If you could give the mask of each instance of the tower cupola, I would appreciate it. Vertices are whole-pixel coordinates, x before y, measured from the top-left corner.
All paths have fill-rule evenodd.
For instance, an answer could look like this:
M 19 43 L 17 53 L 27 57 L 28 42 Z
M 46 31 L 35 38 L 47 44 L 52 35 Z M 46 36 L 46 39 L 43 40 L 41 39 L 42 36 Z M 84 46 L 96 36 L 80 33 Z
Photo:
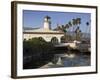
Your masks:
M 49 30 L 51 29 L 51 18 L 49 16 L 45 16 L 44 19 L 44 29 Z

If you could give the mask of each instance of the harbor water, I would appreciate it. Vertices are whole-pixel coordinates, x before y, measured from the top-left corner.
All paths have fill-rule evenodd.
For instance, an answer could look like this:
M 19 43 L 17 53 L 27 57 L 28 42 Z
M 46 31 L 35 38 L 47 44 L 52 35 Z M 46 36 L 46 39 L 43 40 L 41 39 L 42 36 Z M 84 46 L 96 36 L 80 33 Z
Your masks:
M 90 53 L 86 53 L 76 52 L 70 52 L 66 53 L 60 54 L 55 54 L 55 55 L 52 61 L 45 65 L 40 68 L 51 68 L 64 67 L 73 67 L 86 66 L 90 66 L 91 64 L 91 57 Z

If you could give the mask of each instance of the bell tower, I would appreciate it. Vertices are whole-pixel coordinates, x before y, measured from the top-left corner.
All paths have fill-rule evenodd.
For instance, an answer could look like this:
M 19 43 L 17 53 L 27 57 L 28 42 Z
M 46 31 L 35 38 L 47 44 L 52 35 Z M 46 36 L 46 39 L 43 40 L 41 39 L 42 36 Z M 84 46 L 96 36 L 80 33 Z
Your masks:
M 47 17 L 44 17 L 44 29 L 49 30 L 51 29 L 51 18 L 49 16 L 45 16 Z

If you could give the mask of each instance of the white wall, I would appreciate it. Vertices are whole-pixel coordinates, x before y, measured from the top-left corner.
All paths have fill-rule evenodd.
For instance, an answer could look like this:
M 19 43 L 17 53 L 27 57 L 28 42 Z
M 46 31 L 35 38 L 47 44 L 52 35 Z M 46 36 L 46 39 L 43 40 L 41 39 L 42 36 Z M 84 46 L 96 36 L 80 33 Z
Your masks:
M 53 37 L 56 37 L 58 40 L 58 42 L 61 42 L 61 37 L 65 35 L 61 34 L 41 34 L 43 35 L 39 34 L 24 34 L 23 36 L 25 40 L 26 38 L 26 40 L 36 37 L 42 37 L 45 41 L 50 42 Z
M 14 80 L 10 78 L 11 64 L 11 13 L 10 9 L 11 11 L 10 5 L 11 7 L 11 0 L 0 0 L 0 80 Z M 99 74 L 95 74 L 81 75 L 66 76 L 58 77 L 53 77 L 47 78 L 49 77 L 45 78 L 47 77 L 43 78 L 33 78 L 35 79 L 31 78 L 29 79 L 29 78 L 25 80 L 99 80 L 100 80 L 100 69 L 99 70 Z M 30 1 L 46 2 L 57 3 L 72 4 L 79 4 L 86 5 L 84 4 L 89 5 L 98 5 L 99 7 L 99 11 L 100 9 L 100 0 L 30 0 Z M 100 67 L 100 57 L 99 60 L 98 61 L 99 65 L 98 63 L 99 69 Z M 100 37 L 97 39 L 99 39 L 98 42 L 99 40 L 98 44 L 100 44 Z M 100 15 L 98 15 L 99 21 L 100 22 Z M 98 54 L 98 56 L 99 58 L 100 56 L 100 54 Z M 100 33 L 98 30 L 99 36 L 100 34 Z M 100 10 L 98 13 L 100 14 Z M 98 29 L 99 31 L 100 29 L 100 27 Z M 99 52 L 97 53 L 99 53 L 100 51 L 99 49 Z M 25 1 L 27 1 L 25 0 L 23 0 Z M 29 0 L 27 0 L 28 2 Z M 99 27 L 100 25 L 99 23 Z M 22 80 L 24 80 L 23 78 Z M 100 48 L 100 45 L 99 46 Z

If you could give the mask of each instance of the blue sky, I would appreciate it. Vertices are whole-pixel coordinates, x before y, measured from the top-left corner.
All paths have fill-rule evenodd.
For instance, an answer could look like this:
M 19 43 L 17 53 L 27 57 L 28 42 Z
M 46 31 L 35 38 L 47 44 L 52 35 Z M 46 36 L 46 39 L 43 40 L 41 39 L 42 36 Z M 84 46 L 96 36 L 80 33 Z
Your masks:
M 23 26 L 26 27 L 39 28 L 39 27 L 42 28 L 43 26 L 44 17 L 48 15 L 49 16 L 51 17 L 51 28 L 53 29 L 57 27 L 57 24 L 61 25 L 65 25 L 66 24 L 70 21 L 72 21 L 72 19 L 81 18 L 81 21 L 80 28 L 82 32 L 88 32 L 89 34 L 89 29 L 91 25 L 87 26 L 86 23 L 87 22 L 91 23 L 89 22 L 91 21 L 90 17 L 91 19 L 91 14 L 89 13 L 81 13 L 67 12 L 60 12 L 46 11 L 39 11 L 27 10 L 23 10 Z

